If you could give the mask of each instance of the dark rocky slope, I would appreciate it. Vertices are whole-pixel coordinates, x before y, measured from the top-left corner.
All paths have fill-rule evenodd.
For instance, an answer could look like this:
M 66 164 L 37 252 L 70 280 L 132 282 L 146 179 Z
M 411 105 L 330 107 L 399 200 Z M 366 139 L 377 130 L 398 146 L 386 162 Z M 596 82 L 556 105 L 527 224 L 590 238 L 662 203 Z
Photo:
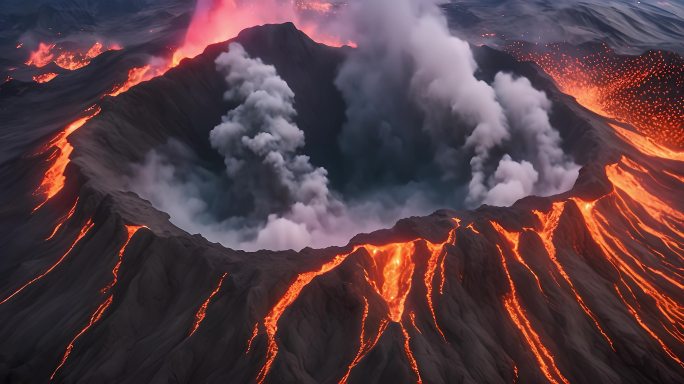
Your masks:
M 122 191 L 122 178 L 131 163 L 172 136 L 201 153 L 209 153 L 206 135 L 229 106 L 220 100 L 224 85 L 212 62 L 227 44 L 218 44 L 173 70 L 118 97 L 102 101 L 102 112 L 70 138 L 75 148 L 64 189 L 33 215 L 34 191 L 46 159 L 26 156 L 0 168 L 0 250 L 0 301 L 51 266 L 65 254 L 89 219 L 95 224 L 54 269 L 0 305 L 0 380 L 7 382 L 46 382 L 54 372 L 54 382 L 134 383 L 147 382 L 255 382 L 269 355 L 267 316 L 298 278 L 363 244 L 383 245 L 396 242 L 416 249 L 401 260 L 413 273 L 404 276 L 399 292 L 407 295 L 400 322 L 389 321 L 389 304 L 372 285 L 385 283 L 378 259 L 364 249 L 358 249 L 325 274 L 311 280 L 285 308 L 277 324 L 277 352 L 266 382 L 339 382 L 359 351 L 360 339 L 378 342 L 351 371 L 349 382 L 416 382 L 411 356 L 423 382 L 509 383 L 514 382 L 631 383 L 682 382 L 684 347 L 673 330 L 681 329 L 682 289 L 643 267 L 649 286 L 675 303 L 667 314 L 676 322 L 672 326 L 654 299 L 629 277 L 618 261 L 631 257 L 681 282 L 678 272 L 683 267 L 681 241 L 671 228 L 682 230 L 681 220 L 670 227 L 644 215 L 643 226 L 633 225 L 604 170 L 626 153 L 648 171 L 646 188 L 665 200 L 681 205 L 680 183 L 660 171 L 684 172 L 681 162 L 646 156 L 619 140 L 605 123 L 559 92 L 536 68 L 484 47 L 476 50 L 485 80 L 502 68 L 526 75 L 555 102 L 553 118 L 568 148 L 584 166 L 575 189 L 559 197 L 523 199 L 511 208 L 482 207 L 474 211 L 440 211 L 427 217 L 403 219 L 392 229 L 355 237 L 347 247 L 283 252 L 262 251 L 251 253 L 231 250 L 187 234 L 169 223 L 166 215 L 132 193 Z M 295 92 L 298 123 L 307 135 L 307 150 L 314 162 L 332 170 L 342 166 L 337 155 L 318 151 L 336 148 L 334 139 L 344 119 L 344 105 L 331 80 L 346 51 L 315 44 L 291 25 L 257 27 L 237 37 L 250 54 L 274 65 Z M 608 256 L 617 245 L 603 248 L 582 203 L 568 199 L 574 195 L 588 201 L 606 195 L 598 205 L 627 254 Z M 552 202 L 563 204 L 551 242 L 556 259 L 573 284 L 567 282 L 545 246 L 544 222 L 532 211 L 553 212 Z M 78 198 L 75 212 L 51 240 L 44 241 Z M 122 254 L 120 269 L 115 268 L 128 234 L 124 225 L 141 225 Z M 679 241 L 670 247 L 643 227 L 653 228 Z M 445 242 L 453 229 L 453 240 L 438 249 L 435 268 L 429 244 Z M 639 201 L 626 200 L 636 213 L 644 214 Z M 519 233 L 518 246 L 508 241 L 505 232 Z M 196 317 L 206 302 L 205 317 Z M 66 350 L 69 357 L 60 368 Z

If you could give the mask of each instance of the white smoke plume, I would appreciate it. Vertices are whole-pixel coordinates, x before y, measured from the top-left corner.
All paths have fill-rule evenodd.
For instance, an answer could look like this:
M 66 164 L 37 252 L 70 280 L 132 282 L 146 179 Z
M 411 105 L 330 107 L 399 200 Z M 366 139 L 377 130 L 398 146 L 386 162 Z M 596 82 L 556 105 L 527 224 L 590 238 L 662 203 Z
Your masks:
M 228 90 L 223 97 L 236 105 L 210 133 L 210 144 L 223 157 L 225 168 L 220 176 L 206 169 L 188 148 L 174 142 L 149 154 L 143 164 L 136 166 L 130 188 L 170 215 L 175 225 L 230 247 L 248 250 L 301 248 L 307 246 L 343 245 L 355 234 L 393 225 L 397 219 L 411 215 L 422 215 L 439 208 L 461 208 L 464 204 L 475 206 L 482 203 L 505 206 L 531 194 L 550 195 L 570 189 L 576 179 L 579 167 L 562 151 L 559 133 L 552 127 L 549 118 L 552 106 L 545 93 L 535 89 L 527 79 L 498 73 L 491 85 L 477 78 L 478 67 L 468 43 L 452 35 L 436 0 L 378 0 L 350 2 L 347 15 L 348 35 L 359 47 L 348 54 L 335 81 L 345 100 L 347 120 L 338 139 L 346 167 L 352 171 L 338 192 L 331 190 L 326 169 L 315 166 L 303 152 L 306 134 L 295 124 L 294 93 L 272 66 L 250 57 L 237 42 L 216 59 L 216 68 L 224 76 Z
M 549 195 L 569 189 L 576 179 L 578 167 L 565 156 L 560 146 L 560 138 L 549 122 L 550 103 L 543 92 L 535 90 L 527 79 L 513 79 L 510 75 L 499 73 L 493 86 L 475 77 L 477 66 L 468 43 L 452 35 L 436 0 L 378 0 L 370 2 L 354 2 L 351 7 L 351 19 L 358 48 L 342 67 L 337 82 L 348 104 L 348 121 L 341 139 L 342 148 L 351 156 L 357 157 L 372 150 L 367 143 L 373 144 L 376 157 L 364 160 L 378 162 L 378 158 L 408 167 L 401 159 L 413 160 L 421 155 L 415 145 L 421 132 L 428 136 L 433 163 L 440 167 L 442 180 L 457 177 L 469 152 L 470 175 L 466 203 L 474 206 L 483 202 L 494 205 L 508 205 L 529 194 Z M 513 135 L 521 135 L 527 139 L 529 150 L 517 154 L 521 160 L 514 161 L 511 153 L 501 157 L 495 171 L 491 165 L 493 151 L 506 151 Z M 379 137 L 375 140 L 368 140 L 368 129 L 373 129 Z M 416 114 L 407 113 L 412 107 Z
M 157 208 L 168 213 L 172 223 L 192 233 L 200 233 L 210 240 L 220 242 L 226 246 L 248 250 L 267 249 L 300 249 L 307 246 L 343 245 L 355 234 L 380 228 L 408 214 L 409 210 L 395 206 L 388 210 L 380 199 L 374 199 L 371 203 L 359 202 L 345 206 L 329 189 L 326 169 L 312 166 L 308 157 L 300 153 L 305 141 L 304 133 L 295 125 L 294 93 L 283 79 L 279 77 L 274 67 L 248 55 L 240 44 L 231 43 L 228 50 L 216 59 L 217 70 L 224 75 L 228 89 L 223 98 L 240 104 L 223 116 L 221 123 L 210 132 L 210 144 L 223 156 L 228 184 L 199 165 L 199 161 L 189 148 L 176 141 L 171 141 L 163 148 L 149 152 L 143 164 L 134 166 L 134 176 L 129 182 L 131 189 L 150 201 Z M 241 206 L 245 209 L 218 220 L 211 203 L 217 199 L 234 199 L 234 206 Z M 409 202 L 408 207 L 422 202 Z

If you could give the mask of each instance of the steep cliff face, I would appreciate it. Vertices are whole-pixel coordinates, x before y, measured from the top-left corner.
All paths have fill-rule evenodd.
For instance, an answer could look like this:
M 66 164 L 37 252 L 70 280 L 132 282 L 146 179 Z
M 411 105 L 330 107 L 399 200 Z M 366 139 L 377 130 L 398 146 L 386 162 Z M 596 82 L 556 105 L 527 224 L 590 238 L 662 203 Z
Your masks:
M 666 150 L 617 125 L 611 126 L 555 89 L 552 81 L 532 66 L 485 47 L 475 49 L 483 79 L 490 79 L 500 69 L 525 75 L 554 102 L 553 123 L 559 129 L 566 147 L 584 166 L 574 189 L 550 198 L 527 197 L 509 208 L 482 207 L 471 211 L 441 210 L 429 216 L 402 219 L 394 228 L 356 236 L 347 246 L 295 251 L 237 252 L 180 230 L 147 202 L 123 187 L 131 165 L 172 137 L 196 151 L 208 166 L 222 161 L 211 149 L 206 137 L 231 105 L 222 99 L 225 85 L 213 62 L 228 43 L 219 44 L 163 75 L 100 103 L 101 111 L 68 139 L 73 149 L 66 169 L 64 186 L 34 212 L 40 196 L 33 193 L 55 152 L 32 151 L 0 168 L 1 213 L 0 316 L 0 377 L 7 382 L 239 382 L 515 382 L 594 383 L 680 382 L 684 373 L 682 281 L 684 229 L 680 193 L 684 178 L 683 153 Z M 297 123 L 307 135 L 306 153 L 334 174 L 343 167 L 335 140 L 344 121 L 344 102 L 333 84 L 336 72 L 347 51 L 315 44 L 290 24 L 252 28 L 236 38 L 250 54 L 274 65 L 296 94 Z

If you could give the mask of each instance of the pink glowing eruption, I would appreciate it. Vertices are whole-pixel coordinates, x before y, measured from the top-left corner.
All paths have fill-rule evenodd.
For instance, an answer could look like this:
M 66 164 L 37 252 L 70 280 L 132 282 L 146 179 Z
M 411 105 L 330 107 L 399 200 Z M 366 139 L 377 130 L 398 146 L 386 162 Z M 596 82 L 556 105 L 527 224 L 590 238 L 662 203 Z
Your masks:
M 194 15 L 188 29 L 182 46 L 176 50 L 173 56 L 173 66 L 177 65 L 183 58 L 193 57 L 201 53 L 206 46 L 233 38 L 242 30 L 256 25 L 290 22 L 296 23 L 297 27 L 317 42 L 332 46 L 353 45 L 353 43 L 338 36 L 324 28 L 330 16 L 334 13 L 336 8 L 333 3 L 324 1 L 310 1 L 262 0 L 258 1 L 242 0 L 198 0 Z

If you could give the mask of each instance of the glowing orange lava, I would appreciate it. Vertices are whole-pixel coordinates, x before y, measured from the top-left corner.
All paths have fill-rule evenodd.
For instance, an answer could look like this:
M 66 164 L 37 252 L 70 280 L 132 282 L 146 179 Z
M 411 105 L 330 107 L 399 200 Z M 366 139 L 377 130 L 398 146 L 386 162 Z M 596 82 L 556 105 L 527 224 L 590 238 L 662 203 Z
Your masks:
M 59 363 L 50 376 L 50 380 L 53 380 L 58 371 L 63 367 L 71 353 L 77 340 L 83 335 L 95 324 L 100 320 L 113 301 L 113 293 L 110 292 L 118 280 L 118 272 L 122 261 L 123 255 L 132 237 L 139 229 L 145 226 L 132 226 L 126 225 L 127 237 L 118 254 L 118 259 L 112 271 L 113 277 L 112 281 L 103 288 L 100 292 L 106 295 L 105 299 L 96 309 L 91 315 L 88 324 L 79 331 L 72 339 L 67 346 L 65 351 Z
M 57 66 L 69 70 L 75 70 L 83 67 L 89 64 L 92 59 L 98 56 L 106 50 L 116 50 L 121 49 L 118 45 L 111 45 L 106 49 L 102 43 L 96 41 L 86 52 L 72 51 L 67 51 L 56 47 L 56 44 L 49 44 L 40 42 L 36 51 L 31 52 L 29 59 L 24 64 L 39 68 L 43 67 L 54 61 Z
M 33 66 L 40 68 L 45 66 L 51 62 L 54 57 L 52 50 L 55 46 L 55 44 L 48 44 L 40 42 L 38 47 L 35 51 L 31 52 L 29 59 L 25 63 L 26 65 Z
M 161 75 L 167 71 L 171 67 L 165 66 L 158 67 L 150 65 L 146 65 L 141 67 L 134 67 L 129 70 L 127 79 L 124 83 L 117 86 L 107 95 L 110 96 L 116 96 L 127 91 L 134 86 L 140 83 Z
M 54 263 L 45 271 L 40 274 L 27 282 L 12 293 L 4 298 L 0 303 L 0 305 L 3 304 L 12 298 L 37 281 L 41 279 L 47 275 L 51 272 L 58 266 L 62 263 L 71 252 L 76 245 L 87 233 L 93 226 L 94 224 L 92 220 L 88 220 L 81 230 L 77 237 L 64 254 Z
M 517 261 L 522 265 L 528 270 L 535 280 L 538 288 L 541 293 L 545 293 L 542 287 L 538 276 L 527 263 L 522 256 L 519 251 L 519 244 L 520 232 L 512 232 L 505 229 L 500 225 L 492 220 L 491 224 L 496 231 L 506 240 Z
M 190 337 L 195 333 L 204 319 L 205 318 L 207 309 L 210 302 L 213 298 L 220 290 L 224 280 L 228 273 L 223 273 L 218 282 L 216 287 L 202 304 L 198 310 L 195 315 L 195 320 L 192 328 L 189 334 Z
M 34 210 L 38 209 L 59 192 L 64 187 L 65 179 L 64 173 L 73 149 L 72 145 L 68 141 L 68 137 L 82 126 L 89 120 L 100 112 L 100 107 L 92 107 L 87 111 L 85 116 L 68 125 L 65 129 L 56 135 L 48 144 L 41 148 L 38 154 L 42 154 L 51 150 L 52 152 L 49 158 L 50 166 L 40 184 L 34 192 L 34 196 L 39 197 L 41 200 Z
M 40 83 L 46 83 L 52 80 L 56 77 L 58 76 L 58 74 L 50 72 L 49 73 L 39 74 L 41 75 L 36 75 L 32 77 L 35 82 Z
M 561 44 L 547 45 L 543 51 L 532 49 L 522 43 L 514 43 L 509 50 L 520 60 L 533 61 L 552 77 L 562 91 L 576 98 L 579 103 L 598 114 L 633 125 L 638 130 L 660 144 L 676 148 L 684 148 L 684 98 L 682 94 L 684 87 L 684 59 L 677 54 L 660 51 L 651 51 L 639 56 L 620 56 L 605 46 L 598 52 L 588 54 L 581 52 L 579 48 L 574 53 L 568 46 Z
M 405 301 L 410 290 L 415 264 L 412 259 L 415 249 L 415 245 L 412 241 L 407 243 L 395 243 L 382 246 L 364 245 L 364 249 L 370 254 L 373 260 L 372 271 L 370 271 L 368 281 L 375 290 L 387 303 L 390 321 L 400 322 L 403 314 Z
M 374 335 L 370 337 L 366 323 L 369 308 L 368 298 L 364 297 L 364 313 L 362 317 L 361 332 L 358 351 L 340 382 L 345 383 L 354 367 L 373 349 L 386 328 L 389 321 L 399 324 L 404 335 L 404 348 L 411 368 L 420 380 L 420 375 L 416 361 L 410 349 L 408 331 L 404 328 L 403 317 L 406 300 L 410 291 L 415 267 L 414 256 L 419 242 L 424 242 L 430 254 L 428 272 L 432 277 L 425 279 L 431 302 L 432 282 L 435 272 L 437 260 L 442 253 L 446 244 L 453 242 L 455 230 L 452 230 L 444 242 L 436 244 L 421 239 L 405 242 L 400 242 L 383 245 L 364 244 L 355 246 L 351 252 L 335 256 L 332 260 L 324 264 L 317 270 L 300 274 L 288 288 L 285 293 L 269 312 L 263 322 L 268 341 L 265 363 L 257 375 L 256 382 L 261 383 L 265 380 L 278 353 L 276 338 L 278 322 L 286 309 L 296 301 L 302 291 L 313 279 L 334 269 L 350 255 L 363 249 L 371 260 L 364 268 L 365 278 L 368 284 L 385 303 L 386 318 L 381 321 Z M 433 310 L 433 319 L 437 328 L 441 333 Z M 256 334 L 257 324 L 252 332 Z M 248 351 L 251 344 L 251 339 L 248 343 Z
M 497 245 L 503 268 L 509 283 L 510 290 L 504 299 L 504 305 L 512 321 L 521 333 L 523 337 L 536 359 L 542 372 L 549 382 L 557 384 L 561 382 L 568 384 L 568 380 L 565 378 L 556 365 L 554 357 L 542 342 L 538 334 L 532 326 L 518 298 L 515 284 L 510 274 L 505 256 L 501 247 Z
M 60 220 L 54 228 L 50 235 L 45 239 L 46 241 L 52 239 L 59 230 L 63 225 L 63 224 L 71 218 L 74 213 L 78 203 L 79 199 L 78 197 L 69 211 L 66 216 L 65 216 L 61 219 Z
M 271 366 L 277 355 L 278 351 L 278 347 L 275 338 L 277 331 L 277 324 L 284 311 L 295 301 L 303 289 L 316 277 L 333 269 L 345 260 L 347 256 L 356 251 L 359 247 L 355 247 L 352 252 L 336 256 L 330 261 L 324 264 L 317 270 L 300 274 L 294 282 L 290 285 L 285 293 L 282 297 L 270 311 L 264 320 L 264 325 L 268 339 L 267 353 L 266 360 L 257 377 L 256 381 L 262 384 L 270 370 Z
M 404 349 L 411 368 L 417 378 L 417 383 L 422 383 L 422 379 L 420 373 L 417 362 L 414 356 L 410 347 L 410 337 L 402 322 L 401 326 L 401 330 L 404 337 Z
M 636 297 L 632 291 L 631 284 L 651 299 L 658 313 L 666 321 L 658 321 L 657 325 L 663 331 L 679 342 L 684 342 L 684 307 L 659 286 L 665 281 L 681 289 L 681 276 L 676 269 L 670 269 L 671 265 L 664 254 L 649 246 L 649 240 L 644 234 L 650 235 L 662 242 L 681 260 L 681 242 L 684 237 L 682 226 L 684 215 L 670 204 L 649 191 L 647 186 L 654 184 L 647 179 L 652 177 L 651 172 L 623 155 L 620 162 L 606 166 L 606 175 L 614 187 L 614 191 L 595 201 L 584 201 L 576 198 L 572 199 L 580 209 L 591 237 L 598 245 L 607 259 L 620 273 L 619 285 L 616 285 L 616 292 L 637 324 L 654 340 L 658 343 L 666 354 L 683 367 L 680 357 L 676 356 L 654 329 L 639 312 L 640 307 L 635 308 L 624 299 L 621 289 L 626 288 L 638 304 Z M 651 259 L 636 257 L 643 251 L 644 247 L 658 257 L 663 265 L 656 265 Z M 640 250 L 631 246 L 630 239 L 644 245 Z M 607 216 L 610 212 L 619 213 L 619 221 Z M 616 231 L 621 231 L 626 237 L 615 236 Z
M 258 334 L 259 331 L 258 328 L 259 323 L 255 323 L 253 329 L 252 334 L 250 338 L 247 343 L 247 346 L 245 354 L 249 354 L 250 350 L 251 350 L 252 344 L 254 340 Z
M 69 356 L 73 350 L 75 342 L 84 334 L 85 334 L 90 327 L 99 321 L 104 313 L 111 303 L 114 297 L 110 295 L 103 303 L 101 303 L 91 316 L 88 324 L 77 333 L 67 346 L 66 350 L 63 356 L 58 365 L 50 376 L 50 380 L 53 380 L 58 371 L 61 369 L 66 362 Z
M 346 383 L 350 374 L 352 370 L 358 363 L 369 349 L 368 344 L 366 341 L 365 334 L 366 320 L 368 315 L 369 309 L 369 305 L 368 301 L 364 296 L 364 308 L 361 321 L 359 341 L 359 348 L 356 355 L 348 367 L 347 371 L 343 377 L 338 383 L 342 384 Z M 379 337 L 380 336 L 376 336 L 375 343 Z M 376 334 L 379 335 L 380 331 Z
M 613 124 L 609 124 L 620 137 L 642 153 L 646 155 L 668 160 L 674 160 L 684 162 L 684 151 L 679 151 L 668 148 L 655 142 L 649 138 Z
M 538 218 L 542 225 L 542 229 L 537 233 L 542 241 L 549 257 L 553 263 L 556 269 L 566 282 L 570 288 L 576 300 L 584 312 L 592 321 L 598 330 L 610 345 L 611 349 L 615 350 L 612 341 L 600 325 L 597 318 L 585 303 L 584 300 L 575 287 L 570 277 L 556 256 L 556 248 L 553 242 L 553 237 L 565 207 L 565 202 L 554 202 L 551 211 L 545 214 L 539 211 L 532 211 Z
M 440 291 L 445 279 L 444 272 L 444 258 L 445 260 L 444 248 L 447 243 L 453 244 L 455 240 L 455 233 L 461 222 L 457 222 L 456 227 L 450 233 L 446 241 L 440 244 L 427 243 L 430 254 L 427 265 L 427 269 L 424 278 L 424 282 L 426 289 L 426 298 L 436 329 L 443 339 L 446 340 L 443 332 L 437 321 L 432 298 L 433 292 L 433 282 L 438 262 L 441 256 L 442 263 L 441 261 L 440 265 L 442 273 L 441 272 Z

